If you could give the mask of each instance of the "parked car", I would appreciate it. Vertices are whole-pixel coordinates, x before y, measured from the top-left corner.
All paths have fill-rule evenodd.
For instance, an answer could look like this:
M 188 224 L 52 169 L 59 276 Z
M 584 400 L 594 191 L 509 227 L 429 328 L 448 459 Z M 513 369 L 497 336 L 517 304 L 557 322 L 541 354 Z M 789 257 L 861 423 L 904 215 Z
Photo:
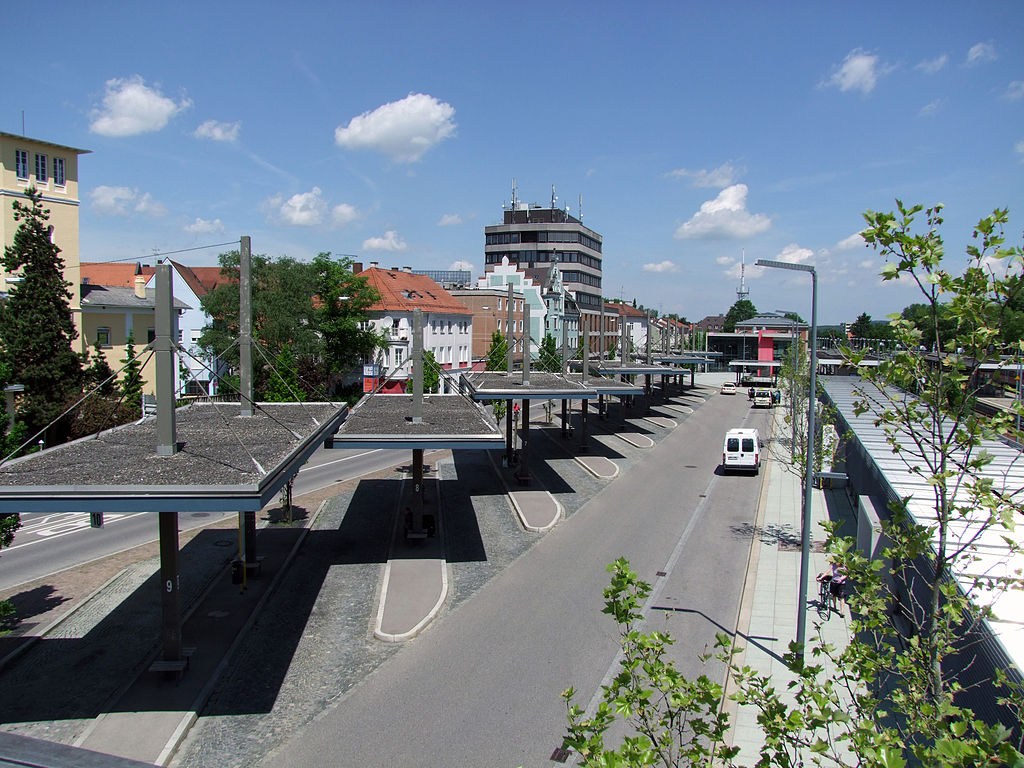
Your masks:
M 737 391 L 736 383 L 730 382 L 724 382 L 721 386 L 720 393 L 722 394 L 735 395 Z
M 772 391 L 768 389 L 756 389 L 753 398 L 753 406 L 758 407 L 771 408 L 774 403 L 774 399 Z
M 728 431 L 725 437 L 723 448 L 722 468 L 725 473 L 731 470 L 747 470 L 757 474 L 760 466 L 760 453 L 759 434 L 757 429 L 749 428 L 736 428 Z

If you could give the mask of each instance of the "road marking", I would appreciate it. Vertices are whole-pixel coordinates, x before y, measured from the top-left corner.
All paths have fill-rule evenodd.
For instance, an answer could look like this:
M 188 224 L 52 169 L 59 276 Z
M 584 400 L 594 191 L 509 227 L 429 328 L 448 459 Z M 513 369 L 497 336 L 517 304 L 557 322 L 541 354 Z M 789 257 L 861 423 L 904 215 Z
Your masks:
M 27 533 L 37 537 L 30 541 L 20 544 L 16 544 L 4 550 L 8 552 L 42 542 L 47 541 L 85 529 L 90 526 L 90 515 L 86 513 L 61 513 L 54 515 L 48 515 L 42 519 L 22 528 L 16 533 L 16 537 Z M 145 513 L 141 512 L 132 514 L 110 513 L 104 513 L 104 524 L 126 520 Z M 60 522 L 50 522 L 51 518 L 59 518 Z
M 302 467 L 298 472 L 320 468 L 347 461 L 382 451 L 383 449 L 374 449 L 372 450 L 346 457 L 322 463 L 323 464 L 310 465 Z

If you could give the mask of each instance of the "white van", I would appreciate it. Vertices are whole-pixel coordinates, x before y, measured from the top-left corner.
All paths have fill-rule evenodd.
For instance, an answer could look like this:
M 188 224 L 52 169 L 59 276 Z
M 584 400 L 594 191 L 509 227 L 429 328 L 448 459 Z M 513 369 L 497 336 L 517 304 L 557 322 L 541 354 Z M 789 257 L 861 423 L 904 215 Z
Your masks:
M 758 474 L 760 463 L 760 447 L 758 430 L 751 428 L 736 428 L 728 431 L 724 439 L 722 465 L 723 471 L 727 472 L 731 470 L 752 470 L 754 474 Z

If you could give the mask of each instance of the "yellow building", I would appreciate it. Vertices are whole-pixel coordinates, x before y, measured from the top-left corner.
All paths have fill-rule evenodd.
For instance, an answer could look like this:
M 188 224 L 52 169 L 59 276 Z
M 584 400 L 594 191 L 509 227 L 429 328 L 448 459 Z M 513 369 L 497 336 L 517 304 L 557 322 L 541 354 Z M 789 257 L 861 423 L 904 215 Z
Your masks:
M 61 250 L 65 278 L 71 285 L 72 300 L 71 304 L 75 325 L 81 338 L 82 325 L 79 262 L 79 193 L 78 156 L 90 151 L 7 133 L 0 132 L 0 240 L 5 248 L 12 244 L 17 225 L 14 219 L 12 201 L 27 201 L 26 191 L 30 186 L 42 193 L 43 206 L 49 209 L 53 240 Z M 8 292 L 8 280 L 15 276 L 6 274 L 0 264 L 0 293 Z

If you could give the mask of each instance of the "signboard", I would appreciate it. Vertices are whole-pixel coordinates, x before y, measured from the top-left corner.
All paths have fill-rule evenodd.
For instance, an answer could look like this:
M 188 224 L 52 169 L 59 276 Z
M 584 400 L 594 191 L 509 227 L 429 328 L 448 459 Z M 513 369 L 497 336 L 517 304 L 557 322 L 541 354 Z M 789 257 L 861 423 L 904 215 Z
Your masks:
M 380 375 L 380 364 L 363 364 L 363 378 L 378 378 Z
M 375 390 L 378 381 L 376 378 L 368 377 L 364 377 L 363 382 L 363 393 L 371 393 Z

